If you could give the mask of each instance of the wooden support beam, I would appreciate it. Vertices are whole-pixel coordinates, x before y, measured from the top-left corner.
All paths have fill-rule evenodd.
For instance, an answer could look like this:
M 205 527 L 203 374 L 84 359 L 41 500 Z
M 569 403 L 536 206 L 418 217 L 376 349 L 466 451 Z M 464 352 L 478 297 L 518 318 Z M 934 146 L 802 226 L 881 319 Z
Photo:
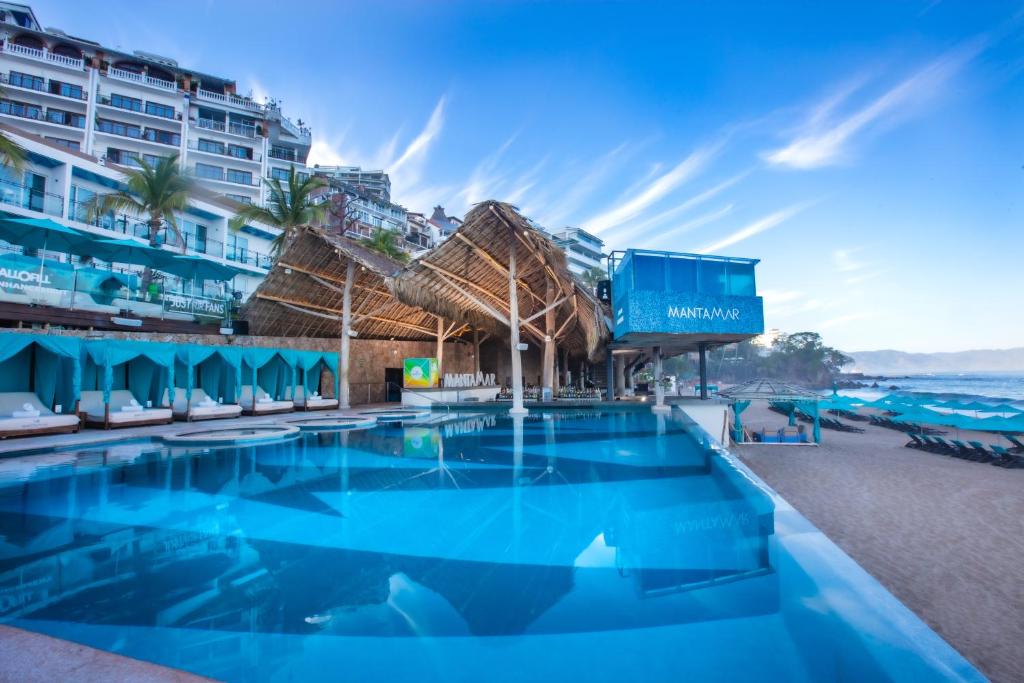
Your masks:
M 568 295 L 561 298 L 548 305 L 543 309 L 522 320 L 523 325 L 545 314 L 560 305 L 568 299 Z
M 509 269 L 504 266 L 486 251 L 460 232 L 456 232 L 453 236 L 459 239 L 472 248 L 474 252 L 501 274 L 507 277 L 509 273 Z M 521 287 L 532 297 L 539 302 L 543 302 L 542 298 L 532 292 L 527 284 L 518 278 L 514 281 Z M 420 263 L 426 263 L 424 260 Z

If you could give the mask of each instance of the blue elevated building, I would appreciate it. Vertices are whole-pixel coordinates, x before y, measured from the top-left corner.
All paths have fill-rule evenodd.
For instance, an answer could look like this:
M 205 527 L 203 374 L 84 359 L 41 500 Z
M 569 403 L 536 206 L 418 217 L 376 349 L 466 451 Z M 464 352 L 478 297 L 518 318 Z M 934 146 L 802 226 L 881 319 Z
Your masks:
M 701 356 L 701 379 L 702 397 L 706 397 L 706 351 L 709 347 L 745 340 L 764 333 L 763 300 L 757 294 L 755 273 L 756 259 L 630 249 L 611 253 L 609 260 L 613 325 L 610 353 L 622 355 L 632 351 L 648 354 L 656 359 L 696 350 Z

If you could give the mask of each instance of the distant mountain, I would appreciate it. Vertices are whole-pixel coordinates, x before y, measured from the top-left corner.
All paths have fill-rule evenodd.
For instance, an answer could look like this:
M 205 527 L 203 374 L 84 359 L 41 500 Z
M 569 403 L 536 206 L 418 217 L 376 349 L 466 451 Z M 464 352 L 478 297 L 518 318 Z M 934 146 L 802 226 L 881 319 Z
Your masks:
M 911 353 L 893 350 L 868 351 L 848 353 L 855 361 L 853 365 L 844 367 L 845 372 L 861 372 L 871 375 L 883 375 L 956 372 L 1024 372 L 1024 347 L 996 350 L 974 350 L 959 352 L 927 353 Z

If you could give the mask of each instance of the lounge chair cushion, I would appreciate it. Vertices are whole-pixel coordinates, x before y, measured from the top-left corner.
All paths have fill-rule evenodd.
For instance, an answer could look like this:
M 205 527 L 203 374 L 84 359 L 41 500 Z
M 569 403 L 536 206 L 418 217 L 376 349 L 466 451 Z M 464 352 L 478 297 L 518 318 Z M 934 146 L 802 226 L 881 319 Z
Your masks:
M 282 400 L 259 400 L 262 399 L 270 399 L 269 394 L 259 386 L 256 387 L 255 396 L 255 403 L 253 397 L 253 387 L 250 385 L 242 385 L 241 392 L 240 404 L 245 410 L 249 410 L 256 414 L 267 412 L 274 412 L 286 410 L 294 408 L 292 401 Z
M 173 411 L 176 418 L 184 419 L 190 416 L 194 419 L 204 419 L 238 417 L 243 410 L 240 405 L 232 403 L 217 403 L 212 401 L 211 397 L 202 388 L 193 388 L 191 395 L 191 404 L 189 408 L 184 389 L 178 388 L 175 392 L 175 399 L 173 405 Z M 166 407 L 169 398 L 165 392 L 163 403 Z
M 338 406 L 338 400 L 330 398 L 325 398 L 321 396 L 313 397 L 307 397 L 304 386 L 296 386 L 294 397 L 291 397 L 296 407 L 305 407 L 317 409 L 332 408 Z M 289 388 L 289 398 L 291 392 Z
M 52 428 L 57 429 L 77 425 L 79 421 L 77 415 L 71 414 L 55 414 L 41 402 L 35 392 L 6 392 L 0 394 L 0 434 L 5 433 Z M 30 407 L 31 416 L 15 417 L 15 413 L 22 413 L 27 403 Z
M 140 410 L 122 410 L 126 406 L 130 406 L 132 401 L 136 400 L 130 391 L 124 390 L 115 390 L 110 392 L 110 403 L 109 420 L 110 424 L 122 425 L 155 420 L 172 420 L 171 410 L 166 408 L 147 408 L 140 405 Z M 102 391 L 88 390 L 81 392 L 79 410 L 85 413 L 89 422 L 103 422 L 105 418 L 105 410 Z

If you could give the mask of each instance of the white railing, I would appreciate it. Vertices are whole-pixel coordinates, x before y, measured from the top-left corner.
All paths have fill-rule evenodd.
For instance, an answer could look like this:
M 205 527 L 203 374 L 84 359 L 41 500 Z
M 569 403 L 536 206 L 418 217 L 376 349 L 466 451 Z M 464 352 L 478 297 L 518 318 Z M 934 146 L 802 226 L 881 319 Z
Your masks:
M 160 79 L 146 75 L 122 69 L 112 67 L 107 70 L 107 76 L 120 80 L 146 85 L 156 88 L 172 92 L 176 91 L 176 83 Z
M 20 45 L 4 39 L 3 44 L 3 50 L 8 53 L 17 55 L 40 61 L 57 64 L 80 70 L 84 70 L 84 60 L 80 58 L 74 58 L 52 53 L 45 49 L 38 49 Z
M 216 120 L 200 118 L 196 120 L 196 126 L 200 128 L 222 132 L 249 138 L 256 138 L 256 127 L 235 123 L 230 123 L 226 124 Z
M 309 129 L 304 127 L 301 127 L 291 121 L 287 118 L 282 116 L 280 120 L 283 128 L 288 132 L 297 138 L 304 139 L 311 138 L 311 133 Z
M 196 96 L 200 99 L 240 107 L 248 110 L 260 113 L 264 113 L 265 107 L 255 101 L 235 95 L 230 95 L 199 89 Z

